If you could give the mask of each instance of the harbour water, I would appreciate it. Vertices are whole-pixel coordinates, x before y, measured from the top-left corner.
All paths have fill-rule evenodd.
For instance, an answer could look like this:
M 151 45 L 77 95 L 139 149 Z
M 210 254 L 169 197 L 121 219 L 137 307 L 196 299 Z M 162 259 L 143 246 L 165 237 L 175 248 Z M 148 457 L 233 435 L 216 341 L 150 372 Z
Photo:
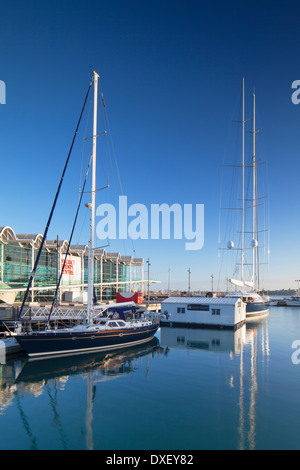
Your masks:
M 155 339 L 146 345 L 115 352 L 31 361 L 22 356 L 13 357 L 1 363 L 0 402 L 0 449 L 51 449 L 142 450 L 261 449 L 300 449 L 299 425 L 300 407 L 300 369 L 297 352 L 291 345 L 300 338 L 300 308 L 271 307 L 269 316 L 255 323 L 249 323 L 237 331 L 201 330 L 162 328 Z

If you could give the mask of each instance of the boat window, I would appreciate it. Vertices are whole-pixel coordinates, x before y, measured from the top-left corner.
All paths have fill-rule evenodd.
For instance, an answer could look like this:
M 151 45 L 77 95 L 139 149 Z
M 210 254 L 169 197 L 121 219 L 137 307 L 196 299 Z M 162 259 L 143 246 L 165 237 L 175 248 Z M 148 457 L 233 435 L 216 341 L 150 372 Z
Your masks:
M 119 326 L 118 325 L 116 322 L 112 322 L 112 321 L 108 323 L 108 326 L 111 327 L 115 328 Z
M 123 321 L 119 321 L 117 322 L 120 327 L 122 327 L 126 326 L 125 322 Z

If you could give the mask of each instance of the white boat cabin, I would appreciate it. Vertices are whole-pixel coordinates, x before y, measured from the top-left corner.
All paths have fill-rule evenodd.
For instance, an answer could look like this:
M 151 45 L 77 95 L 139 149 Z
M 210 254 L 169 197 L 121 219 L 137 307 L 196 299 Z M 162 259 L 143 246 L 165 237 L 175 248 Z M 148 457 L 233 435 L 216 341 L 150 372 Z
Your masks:
M 161 313 L 167 316 L 161 319 L 161 326 L 186 327 L 190 327 L 199 328 L 203 327 L 212 328 L 229 328 L 234 329 L 238 328 L 244 324 L 246 319 L 246 304 L 240 298 L 210 297 L 170 297 L 161 303 Z

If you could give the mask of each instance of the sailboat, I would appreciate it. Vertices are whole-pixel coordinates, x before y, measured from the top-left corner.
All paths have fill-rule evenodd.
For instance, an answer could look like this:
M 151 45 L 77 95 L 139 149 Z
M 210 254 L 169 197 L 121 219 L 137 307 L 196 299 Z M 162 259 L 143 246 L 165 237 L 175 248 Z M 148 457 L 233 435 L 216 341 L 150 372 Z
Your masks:
M 230 283 L 240 290 L 236 292 L 227 294 L 227 297 L 240 297 L 246 304 L 246 320 L 263 316 L 268 315 L 269 311 L 269 300 L 259 294 L 259 262 L 258 249 L 259 251 L 258 238 L 257 207 L 257 170 L 256 147 L 256 131 L 255 100 L 255 93 L 253 93 L 253 155 L 251 165 L 245 165 L 245 110 L 245 84 L 243 79 L 242 115 L 242 170 L 242 203 L 241 250 L 241 275 L 240 279 L 229 278 Z M 250 244 L 252 251 L 252 275 L 250 280 L 245 279 L 244 265 L 245 243 L 245 209 L 252 208 L 252 240 Z M 245 208 L 245 199 L 245 166 L 252 166 L 252 198 L 251 200 L 252 206 Z M 234 241 L 229 241 L 226 248 L 230 250 L 234 249 Z
M 98 306 L 93 303 L 94 288 L 93 284 L 94 274 L 95 226 L 96 184 L 96 158 L 97 136 L 97 118 L 98 84 L 99 75 L 94 71 L 90 85 L 94 83 L 93 143 L 92 159 L 92 179 L 91 202 L 87 205 L 91 211 L 91 229 L 89 245 L 88 272 L 88 298 L 85 322 L 68 328 L 50 329 L 50 322 L 47 323 L 48 327 L 43 330 L 35 331 L 23 331 L 21 325 L 12 334 L 28 356 L 33 357 L 54 356 L 70 354 L 112 350 L 140 344 L 151 340 L 160 327 L 159 316 L 149 315 L 145 312 L 141 318 L 135 320 L 132 314 L 130 319 L 127 314 L 137 309 L 132 302 L 122 304 L 109 309 Z M 22 310 L 36 270 L 39 257 L 38 255 L 25 295 L 21 309 Z M 57 192 L 54 203 L 44 234 L 40 250 L 46 237 L 58 194 Z M 65 166 L 60 185 L 61 185 L 66 167 Z M 75 135 L 80 124 L 78 123 Z M 71 150 L 74 142 L 73 138 Z

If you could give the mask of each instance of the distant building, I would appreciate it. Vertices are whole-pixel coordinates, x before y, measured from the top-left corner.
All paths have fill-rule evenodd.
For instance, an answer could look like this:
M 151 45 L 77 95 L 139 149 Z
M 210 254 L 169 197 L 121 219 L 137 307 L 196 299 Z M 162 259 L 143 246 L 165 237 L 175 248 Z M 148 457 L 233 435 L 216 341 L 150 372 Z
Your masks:
M 42 234 L 16 234 L 11 227 L 3 226 L 0 230 L 0 301 L 9 303 L 22 300 L 27 286 L 42 239 Z M 96 296 L 98 300 L 106 300 L 115 299 L 116 293 L 140 289 L 143 293 L 144 279 L 144 260 L 140 258 L 134 258 L 130 256 L 123 256 L 119 253 L 109 253 L 102 249 L 96 249 L 94 263 L 94 279 Z M 47 240 L 44 245 L 28 301 L 45 301 L 52 300 L 56 285 L 63 263 L 68 244 L 67 240 Z M 82 245 L 71 245 L 63 273 L 60 292 L 60 300 L 68 299 L 75 301 L 81 297 L 84 301 L 84 292 L 87 288 L 88 262 L 88 246 Z

